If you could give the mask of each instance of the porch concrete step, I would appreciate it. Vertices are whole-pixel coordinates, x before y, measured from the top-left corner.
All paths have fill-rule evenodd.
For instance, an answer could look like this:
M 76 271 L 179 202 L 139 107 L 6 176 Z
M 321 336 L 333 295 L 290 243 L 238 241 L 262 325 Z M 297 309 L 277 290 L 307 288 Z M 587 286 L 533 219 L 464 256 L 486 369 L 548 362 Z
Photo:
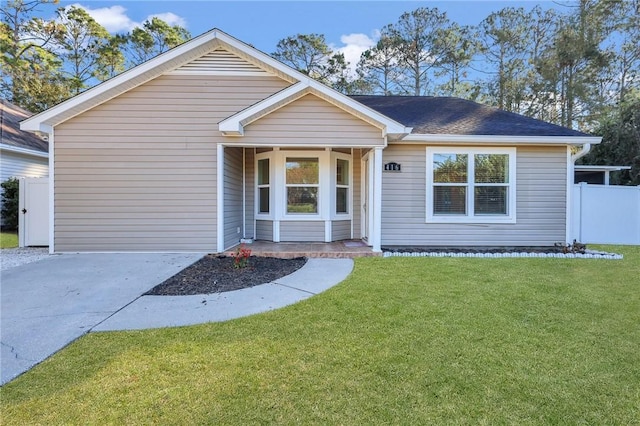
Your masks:
M 250 244 L 246 244 L 243 246 L 251 250 L 251 255 L 263 257 L 269 257 L 289 259 L 298 257 L 317 258 L 345 258 L 368 257 L 378 257 L 383 255 L 379 252 L 373 252 L 371 248 L 358 241 L 341 241 L 329 243 L 277 243 L 257 241 Z M 234 254 L 238 246 L 224 252 L 224 255 L 230 256 Z

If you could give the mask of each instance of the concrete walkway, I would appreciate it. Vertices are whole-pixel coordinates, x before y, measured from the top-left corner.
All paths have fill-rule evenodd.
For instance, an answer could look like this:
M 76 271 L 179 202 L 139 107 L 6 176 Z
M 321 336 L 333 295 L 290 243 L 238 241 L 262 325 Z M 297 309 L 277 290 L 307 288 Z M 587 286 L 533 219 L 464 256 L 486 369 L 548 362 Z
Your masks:
M 1 303 L 0 328 L 1 351 L 0 382 L 4 384 L 41 362 L 79 337 L 90 331 L 155 328 L 226 320 L 278 308 L 305 299 L 342 281 L 351 271 L 354 263 L 349 259 L 310 259 L 305 266 L 291 275 L 272 283 L 227 293 L 196 296 L 140 296 L 147 291 L 200 258 L 203 254 L 68 254 L 51 256 L 43 260 L 12 268 L 1 273 Z
M 143 329 L 190 325 L 208 322 L 219 322 L 280 308 L 308 298 L 329 288 L 344 280 L 351 273 L 353 266 L 353 259 L 327 259 L 311 258 L 302 268 L 287 276 L 270 283 L 244 289 L 216 294 L 185 296 L 142 296 L 92 329 L 92 331 L 103 331 Z

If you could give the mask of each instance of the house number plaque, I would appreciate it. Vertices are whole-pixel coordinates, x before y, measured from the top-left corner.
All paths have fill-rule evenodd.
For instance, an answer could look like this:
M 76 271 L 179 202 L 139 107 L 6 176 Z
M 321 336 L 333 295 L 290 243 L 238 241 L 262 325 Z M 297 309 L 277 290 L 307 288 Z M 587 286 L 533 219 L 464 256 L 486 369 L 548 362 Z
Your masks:
M 384 164 L 384 171 L 388 171 L 399 172 L 401 171 L 401 164 L 393 162 L 388 163 Z

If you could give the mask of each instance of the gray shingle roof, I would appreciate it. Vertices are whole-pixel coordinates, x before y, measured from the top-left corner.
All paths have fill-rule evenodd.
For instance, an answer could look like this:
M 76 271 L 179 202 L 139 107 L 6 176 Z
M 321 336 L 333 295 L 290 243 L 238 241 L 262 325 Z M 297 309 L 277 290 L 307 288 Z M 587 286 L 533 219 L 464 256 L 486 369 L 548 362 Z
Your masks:
M 413 127 L 412 134 L 490 135 L 519 136 L 591 136 L 584 133 L 539 120 L 459 98 L 445 97 L 415 96 L 351 96 L 351 98 L 397 121 L 408 127 Z
M 20 148 L 43 152 L 48 152 L 48 143 L 35 134 L 31 132 L 24 131 L 20 129 L 20 121 L 32 116 L 33 114 L 3 99 L 0 99 L 0 143 Z

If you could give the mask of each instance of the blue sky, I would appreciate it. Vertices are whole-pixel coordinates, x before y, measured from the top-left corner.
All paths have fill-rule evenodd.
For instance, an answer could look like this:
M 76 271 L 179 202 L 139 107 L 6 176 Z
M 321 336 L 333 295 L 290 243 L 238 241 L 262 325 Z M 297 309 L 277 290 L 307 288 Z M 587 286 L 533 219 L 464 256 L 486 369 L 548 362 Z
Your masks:
M 325 35 L 327 43 L 336 50 L 342 51 L 348 60 L 357 62 L 361 52 L 374 44 L 379 30 L 387 24 L 394 23 L 403 12 L 413 10 L 419 7 L 435 7 L 446 12 L 450 19 L 462 25 L 475 25 L 491 13 L 507 6 L 532 8 L 539 4 L 545 8 L 562 7 L 551 1 L 397 1 L 221 1 L 203 0 L 199 1 L 117 0 L 109 1 L 79 0 L 73 1 L 60 1 L 58 6 L 48 6 L 42 15 L 51 14 L 59 6 L 79 5 L 88 10 L 91 15 L 111 32 L 126 32 L 152 16 L 158 16 L 168 22 L 185 26 L 194 37 L 213 28 L 217 28 L 267 53 L 272 53 L 280 39 L 299 33 L 320 33 Z

